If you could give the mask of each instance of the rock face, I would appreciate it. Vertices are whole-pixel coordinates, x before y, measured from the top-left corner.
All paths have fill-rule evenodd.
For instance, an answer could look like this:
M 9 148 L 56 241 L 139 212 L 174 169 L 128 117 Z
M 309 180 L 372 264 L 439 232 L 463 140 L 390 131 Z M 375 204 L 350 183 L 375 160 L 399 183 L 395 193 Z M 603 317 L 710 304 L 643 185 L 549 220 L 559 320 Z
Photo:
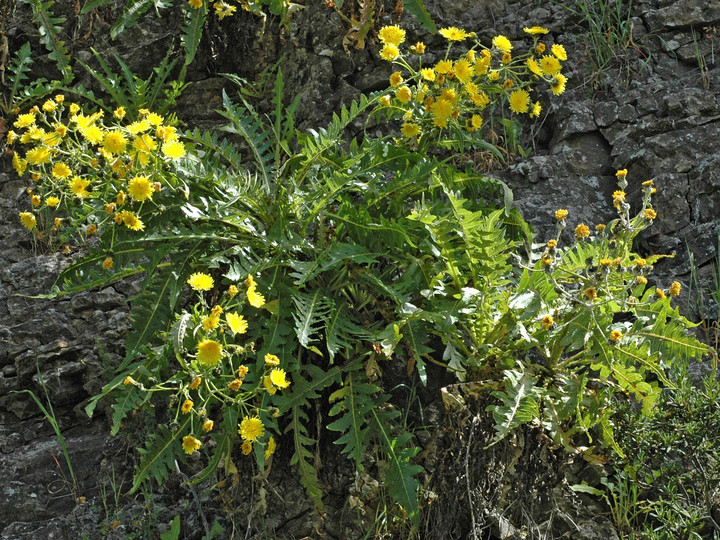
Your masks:
M 632 187 L 649 178 L 656 180 L 658 220 L 642 239 L 641 251 L 677 254 L 658 265 L 658 285 L 667 286 L 673 279 L 689 285 L 691 253 L 701 281 L 708 280 L 718 244 L 720 207 L 720 73 L 714 59 L 715 29 L 720 17 L 720 2 L 713 0 L 636 0 L 626 20 L 631 33 L 605 68 L 592 74 L 582 19 L 561 5 L 524 0 L 472 2 L 425 1 L 437 23 L 475 30 L 485 40 L 499 32 L 520 40 L 523 26 L 544 25 L 568 50 L 572 70 L 566 94 L 545 104 L 546 113 L 525 143 L 536 151 L 496 172 L 512 186 L 517 204 L 543 241 L 554 231 L 553 211 L 567 207 L 571 223 L 597 223 L 613 217 L 611 202 L 616 169 L 627 168 Z M 29 298 L 46 292 L 73 257 L 32 241 L 19 225 L 16 214 L 26 208 L 25 188 L 5 159 L 0 174 L 0 386 L 0 539 L 121 537 L 149 506 L 161 528 L 180 512 L 198 539 L 202 528 L 192 494 L 177 487 L 182 496 L 135 503 L 123 499 L 126 522 L 113 526 L 118 514 L 99 510 L 110 498 L 113 474 L 123 478 L 131 464 L 125 444 L 108 436 L 107 421 L 99 414 L 91 421 L 82 410 L 85 403 L 102 388 L 122 356 L 131 283 L 48 301 Z M 321 127 L 338 107 L 361 93 L 384 88 L 391 69 L 377 58 L 372 36 L 366 49 L 342 48 L 346 22 L 319 0 L 307 0 L 306 7 L 294 15 L 291 27 L 280 32 L 271 20 L 267 36 L 257 39 L 258 21 L 245 12 L 223 25 L 213 19 L 188 78 L 193 82 L 178 101 L 178 115 L 188 127 L 217 125 L 222 90 L 236 91 L 220 73 L 233 72 L 251 81 L 277 61 L 283 72 L 288 96 L 300 95 L 299 127 Z M 106 59 L 115 52 L 144 78 L 177 38 L 179 15 L 171 10 L 160 18 L 149 12 L 135 28 L 111 41 L 108 28 L 124 9 L 120 0 L 85 17 L 74 12 L 70 3 L 56 2 L 56 13 L 68 19 L 62 26 L 74 56 L 93 66 L 92 46 Z M 34 75 L 52 78 L 58 75 L 35 36 L 29 5 L 22 2 L 8 20 L 6 30 L 11 52 L 30 39 L 35 53 Z M 265 521 L 281 536 L 314 535 L 319 526 L 309 505 L 299 502 L 290 510 L 279 501 L 274 499 Z M 351 538 L 360 532 L 342 527 L 340 517 L 351 476 L 340 465 L 326 475 L 337 506 L 324 526 L 330 538 Z M 577 518 L 578 531 L 565 524 L 557 538 L 613 538 L 614 532 L 584 511 L 562 510 Z M 411 41 L 420 39 L 442 48 L 442 37 L 426 35 L 407 13 L 402 20 Z M 47 408 L 50 402 L 68 451 L 72 475 L 59 440 L 29 390 Z M 514 534 L 499 515 L 492 517 L 494 534 L 509 538 Z M 395 2 L 377 3 L 380 23 L 389 25 Z M 97 90 L 92 79 L 79 64 L 74 67 L 80 83 Z M 236 495 L 251 500 L 259 495 L 248 486 L 239 486 Z M 492 457 L 498 471 L 509 468 L 511 456 Z M 287 485 L 292 500 L 303 500 L 301 488 Z M 629 187 L 629 201 L 638 203 L 640 189 Z M 203 495 L 202 503 L 216 508 L 209 495 Z M 276 472 L 277 485 L 288 476 Z M 518 451 L 534 452 L 530 447 L 518 445 Z M 458 534 L 470 534 L 466 523 Z M 457 521 L 470 517 L 460 511 Z

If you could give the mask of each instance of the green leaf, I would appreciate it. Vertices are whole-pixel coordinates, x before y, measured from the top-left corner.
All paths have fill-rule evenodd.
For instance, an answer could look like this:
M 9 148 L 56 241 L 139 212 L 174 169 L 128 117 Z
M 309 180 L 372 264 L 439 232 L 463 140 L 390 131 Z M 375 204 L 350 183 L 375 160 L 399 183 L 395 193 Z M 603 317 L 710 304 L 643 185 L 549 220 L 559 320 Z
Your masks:
M 55 17 L 51 10 L 54 3 L 52 0 L 43 2 L 42 0 L 29 0 L 33 10 L 33 14 L 35 19 L 39 25 L 40 39 L 50 53 L 48 57 L 56 62 L 56 66 L 61 73 L 65 81 L 69 81 L 73 78 L 70 62 L 70 53 L 64 42 L 60 40 L 59 36 L 63 29 L 59 25 L 67 20 L 63 17 Z
M 409 461 L 417 455 L 419 448 L 415 447 L 402 448 L 409 442 L 411 435 L 404 433 L 393 439 L 386 422 L 378 414 L 377 410 L 373 409 L 376 427 L 388 457 L 389 466 L 384 481 L 392 498 L 400 504 L 413 522 L 417 522 L 419 513 L 418 498 L 419 483 L 414 476 L 423 471 L 423 466 L 413 464 Z
M 295 321 L 295 329 L 298 340 L 303 347 L 308 348 L 311 342 L 318 339 L 318 335 L 324 325 L 327 321 L 328 314 L 331 307 L 330 303 L 319 289 L 310 294 L 295 292 L 291 298 L 296 309 L 293 312 L 293 318 Z
M 113 0 L 87 0 L 83 6 L 80 13 L 82 15 L 86 14 L 96 9 L 105 5 L 113 3 Z
M 159 485 L 168 478 L 170 472 L 175 470 L 175 460 L 184 461 L 185 455 L 181 445 L 180 438 L 184 433 L 191 419 L 189 414 L 179 427 L 172 431 L 164 425 L 159 425 L 156 433 L 149 435 L 145 448 L 138 449 L 142 457 L 136 468 L 133 484 L 130 494 L 135 493 L 140 487 L 143 482 L 149 478 L 154 478 Z
M 204 25 L 207 17 L 208 9 L 208 2 L 203 2 L 200 8 L 186 8 L 185 13 L 185 22 L 182 29 L 182 43 L 185 50 L 185 56 L 184 65 L 189 66 L 193 61 L 196 55 L 200 42 L 202 38 Z
M 123 12 L 118 18 L 110 31 L 111 38 L 115 39 L 119 34 L 137 24 L 140 17 L 154 5 L 154 0 L 128 0 L 127 4 Z
M 424 4 L 423 0 L 402 0 L 403 8 L 414 16 L 421 25 L 429 32 L 434 34 L 436 31 L 436 25 Z
M 503 439 L 515 428 L 532 421 L 539 416 L 539 399 L 542 394 L 542 389 L 536 386 L 537 380 L 527 372 L 522 373 L 517 371 L 505 370 L 505 391 L 493 391 L 492 395 L 502 401 L 502 405 L 489 405 L 486 410 L 492 411 L 497 433 L 490 445 L 492 446 Z
M 180 537 L 181 529 L 180 516 L 176 515 L 171 523 L 170 529 L 164 533 L 160 535 L 160 540 L 178 540 Z

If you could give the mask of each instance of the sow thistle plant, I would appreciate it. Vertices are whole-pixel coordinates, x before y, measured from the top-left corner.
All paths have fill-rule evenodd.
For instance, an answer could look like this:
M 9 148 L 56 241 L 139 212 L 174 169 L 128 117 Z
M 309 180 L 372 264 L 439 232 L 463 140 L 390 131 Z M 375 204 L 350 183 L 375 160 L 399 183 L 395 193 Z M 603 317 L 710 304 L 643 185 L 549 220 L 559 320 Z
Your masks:
M 613 194 L 613 203 L 619 216 L 607 224 L 598 224 L 592 232 L 589 224 L 579 223 L 574 228 L 574 243 L 564 246 L 560 236 L 572 217 L 566 209 L 556 210 L 557 232 L 533 257 L 534 264 L 524 267 L 521 278 L 506 297 L 505 307 L 496 313 L 497 324 L 487 335 L 496 336 L 489 360 L 503 364 L 503 389 L 492 392 L 503 404 L 491 407 L 499 440 L 520 424 L 535 422 L 543 426 L 558 444 L 589 459 L 600 459 L 596 448 L 609 444 L 621 457 L 624 453 L 613 438 L 614 400 L 624 396 L 637 402 L 643 414 L 651 413 L 663 387 L 674 386 L 665 374 L 675 358 L 698 358 L 712 354 L 712 350 L 687 333 L 688 328 L 695 326 L 671 306 L 672 299 L 681 293 L 681 284 L 675 281 L 666 289 L 650 283 L 653 266 L 663 255 L 641 257 L 632 251 L 633 239 L 658 216 L 651 199 L 655 189 L 652 179 L 642 183 L 642 206 L 634 216 L 626 199 L 627 170 L 617 172 L 618 188 Z
M 271 352 L 258 357 L 254 342 L 247 339 L 250 321 L 259 317 L 260 311 L 265 305 L 264 295 L 258 292 L 256 280 L 250 275 L 241 285 L 229 284 L 212 307 L 206 303 L 204 294 L 215 287 L 214 279 L 205 272 L 195 272 L 186 281 L 197 300 L 190 309 L 178 314 L 165 347 L 157 351 L 125 377 L 123 385 L 130 388 L 126 401 L 157 399 L 164 395 L 174 412 L 170 423 L 178 428 L 173 434 L 175 439 L 182 439 L 181 447 L 185 454 L 191 455 L 200 450 L 214 434 L 217 441 L 230 441 L 240 435 L 242 454 L 259 453 L 263 462 L 271 457 L 277 445 L 266 426 L 276 430 L 280 410 L 272 405 L 272 396 L 290 387 L 290 381 L 279 357 Z M 167 358 L 174 358 L 178 364 L 169 366 Z M 230 446 L 223 457 L 230 460 Z
M 547 45 L 540 40 L 549 31 L 541 27 L 524 28 L 525 32 L 534 38 L 532 46 L 523 54 L 516 54 L 510 40 L 502 35 L 495 36 L 488 47 L 476 39 L 476 34 L 455 27 L 443 28 L 438 32 L 449 42 L 444 57 L 432 65 L 425 65 L 423 61 L 426 51 L 425 43 L 419 42 L 403 50 L 406 37 L 405 31 L 397 26 L 385 26 L 379 32 L 379 38 L 383 45 L 379 53 L 379 57 L 401 68 L 391 74 L 389 81 L 392 91 L 380 98 L 381 105 L 387 109 L 391 116 L 403 118 L 402 135 L 409 142 L 416 142 L 422 150 L 431 142 L 442 138 L 442 131 L 446 129 L 459 135 L 469 134 L 476 139 L 482 139 L 483 126 L 498 113 L 497 108 L 507 106 L 514 115 L 527 115 L 532 118 L 540 115 L 542 106 L 537 96 L 539 85 L 546 86 L 554 96 L 564 92 L 567 79 L 562 73 L 562 62 L 567 60 L 567 53 L 561 44 Z M 469 50 L 461 54 L 452 54 L 453 45 L 470 41 Z
M 36 232 L 40 238 L 57 236 L 67 238 L 62 232 L 66 225 L 73 224 L 70 229 L 91 236 L 106 229 L 124 229 L 137 232 L 145 230 L 146 220 L 162 212 L 163 202 L 174 197 L 161 192 L 183 189 L 166 171 L 168 162 L 182 158 L 186 151 L 174 127 L 166 124 L 163 117 L 147 110 L 141 110 L 139 120 L 124 123 L 125 111 L 122 107 L 116 109 L 112 118 L 106 119 L 102 112 L 85 113 L 77 103 L 66 104 L 64 95 L 59 94 L 19 116 L 7 136 L 8 143 L 14 147 L 12 162 L 18 176 L 29 178 L 30 184 L 27 189 L 31 210 L 20 213 L 20 220 L 25 227 Z M 105 268 L 112 268 L 112 257 L 103 261 Z M 107 250 L 112 253 L 112 239 Z

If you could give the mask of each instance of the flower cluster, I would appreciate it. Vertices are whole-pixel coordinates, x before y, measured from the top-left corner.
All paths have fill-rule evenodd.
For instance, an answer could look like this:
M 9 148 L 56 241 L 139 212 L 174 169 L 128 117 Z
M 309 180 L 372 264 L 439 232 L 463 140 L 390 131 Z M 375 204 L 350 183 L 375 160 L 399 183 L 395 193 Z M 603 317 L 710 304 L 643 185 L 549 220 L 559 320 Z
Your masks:
M 476 35 L 454 27 L 444 28 L 438 32 L 449 42 L 444 57 L 432 65 L 423 65 L 425 45 L 420 41 L 404 52 L 401 48 L 406 38 L 405 31 L 396 26 L 386 26 L 379 31 L 379 39 L 384 44 L 379 54 L 381 58 L 397 65 L 400 69 L 392 73 L 389 81 L 392 92 L 380 98 L 381 106 L 396 110 L 403 118 L 402 133 L 405 138 L 412 139 L 447 128 L 455 127 L 470 132 L 479 132 L 493 111 L 493 106 L 499 103 L 506 104 L 513 113 L 540 116 L 542 105 L 532 94 L 539 83 L 545 82 L 554 95 L 563 94 L 567 78 L 561 73 L 563 61 L 568 60 L 564 46 L 558 44 L 546 45 L 540 38 L 549 31 L 541 27 L 525 28 L 525 32 L 533 37 L 533 45 L 524 54 L 514 55 L 512 42 L 503 35 L 496 35 L 488 47 L 476 40 Z M 452 45 L 468 40 L 475 40 L 463 54 L 451 57 Z
M 642 183 L 642 206 L 633 218 L 630 214 L 630 205 L 626 200 L 627 170 L 623 169 L 616 172 L 618 189 L 612 194 L 613 204 L 619 217 L 608 224 L 597 224 L 593 235 L 589 226 L 581 222 L 574 228 L 575 245 L 564 248 L 559 247 L 559 239 L 567 224 L 569 213 L 566 209 L 557 209 L 554 214 L 557 221 L 556 238 L 549 240 L 539 258 L 539 267 L 551 275 L 557 271 L 562 273 L 563 259 L 581 244 L 592 244 L 596 255 L 591 260 L 591 268 L 581 274 L 574 272 L 570 281 L 577 281 L 574 302 L 581 302 L 588 307 L 611 300 L 636 307 L 648 284 L 648 276 L 653 269 L 652 262 L 662 257 L 656 255 L 646 259 L 630 253 L 629 249 L 635 236 L 642 230 L 651 225 L 657 214 L 652 205 L 652 196 L 656 191 L 653 179 Z M 674 281 L 667 291 L 660 288 L 649 288 L 648 301 L 680 295 L 681 284 Z M 616 329 L 608 332 L 608 341 L 616 345 L 622 341 L 623 333 Z M 619 289 L 628 293 L 624 298 L 616 296 Z M 547 317 L 538 319 L 547 330 Z M 569 276 L 555 276 L 558 280 L 567 281 Z
M 108 226 L 125 228 L 134 231 L 142 231 L 145 227 L 143 216 L 155 212 L 160 192 L 168 186 L 162 171 L 166 162 L 183 158 L 185 149 L 173 126 L 168 125 L 163 117 L 148 110 L 141 110 L 137 120 L 125 122 L 126 112 L 122 107 L 117 108 L 110 120 L 101 112 L 87 113 L 74 103 L 66 104 L 64 95 L 60 94 L 18 116 L 7 136 L 8 143 L 14 147 L 12 163 L 19 176 L 28 178 L 31 184 L 28 188 L 31 210 L 20 213 L 20 220 L 27 229 L 34 230 L 40 222 L 48 224 L 50 233 L 57 233 L 67 219 L 73 220 L 76 229 L 81 229 L 89 236 Z M 103 263 L 106 268 L 112 267 L 112 259 Z
M 277 415 L 277 410 L 268 406 L 269 401 L 276 392 L 287 389 L 291 384 L 278 356 L 269 352 L 258 358 L 253 344 L 244 339 L 252 320 L 257 319 L 258 311 L 265 303 L 264 296 L 257 291 L 258 285 L 251 275 L 243 284 L 230 284 L 218 298 L 217 303 L 211 306 L 206 303 L 204 293 L 214 290 L 215 281 L 209 273 L 197 272 L 189 276 L 186 283 L 198 298 L 191 310 L 179 315 L 176 328 L 187 337 L 178 337 L 187 353 L 177 357 L 181 369 L 171 379 L 148 388 L 137 381 L 143 378 L 141 373 L 127 375 L 124 385 L 132 385 L 151 392 L 166 390 L 175 393 L 174 402 L 179 405 L 176 417 L 185 416 L 189 418 L 189 433 L 181 440 L 184 453 L 192 454 L 203 446 L 202 435 L 212 432 L 220 421 L 218 405 L 244 411 L 245 415 L 237 427 L 237 433 L 241 436 L 243 453 L 250 454 L 256 442 L 268 458 L 277 444 L 267 435 L 264 421 Z

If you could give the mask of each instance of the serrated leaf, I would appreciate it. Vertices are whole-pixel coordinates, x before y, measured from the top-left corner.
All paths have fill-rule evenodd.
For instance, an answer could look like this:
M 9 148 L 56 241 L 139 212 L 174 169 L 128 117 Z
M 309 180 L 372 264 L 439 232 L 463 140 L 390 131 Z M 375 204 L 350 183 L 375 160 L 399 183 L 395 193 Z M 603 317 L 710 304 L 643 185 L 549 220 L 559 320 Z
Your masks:
M 403 8 L 414 16 L 419 23 L 429 32 L 434 34 L 436 31 L 436 25 L 426 8 L 422 0 L 402 0 Z

